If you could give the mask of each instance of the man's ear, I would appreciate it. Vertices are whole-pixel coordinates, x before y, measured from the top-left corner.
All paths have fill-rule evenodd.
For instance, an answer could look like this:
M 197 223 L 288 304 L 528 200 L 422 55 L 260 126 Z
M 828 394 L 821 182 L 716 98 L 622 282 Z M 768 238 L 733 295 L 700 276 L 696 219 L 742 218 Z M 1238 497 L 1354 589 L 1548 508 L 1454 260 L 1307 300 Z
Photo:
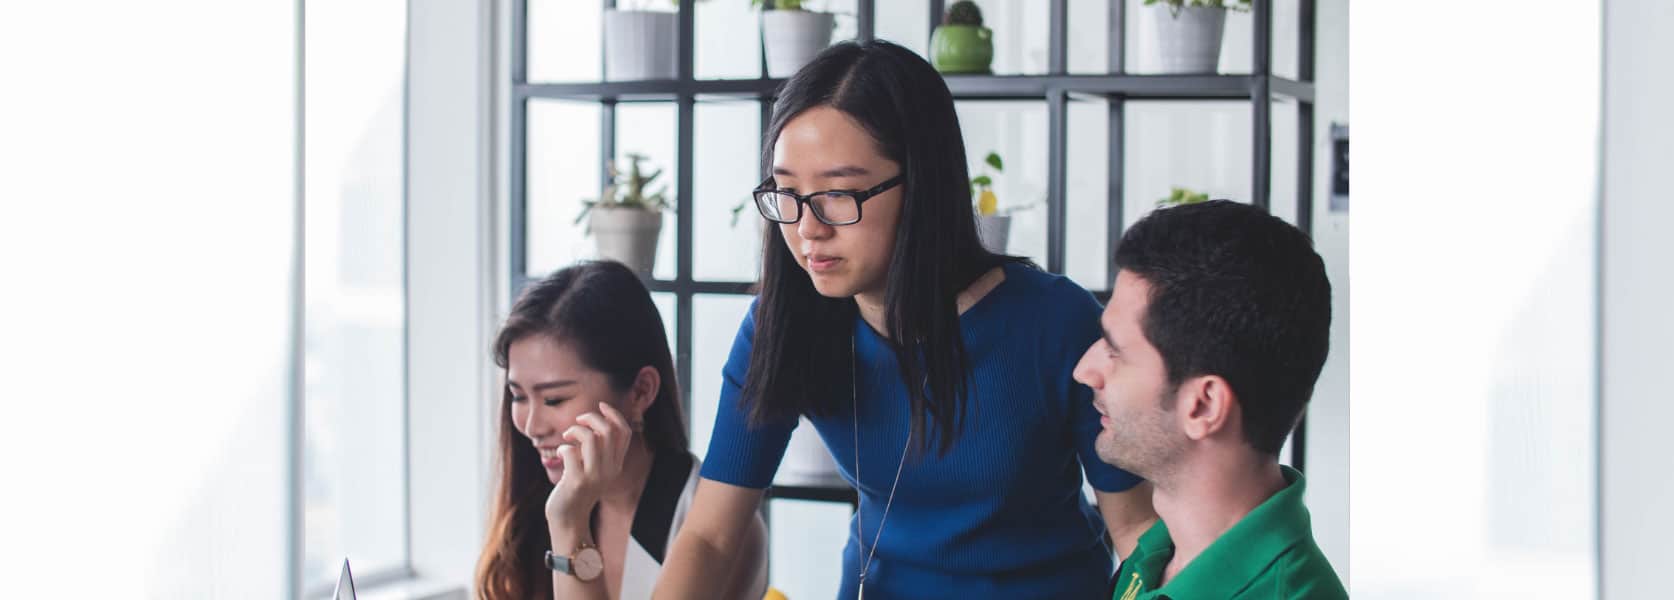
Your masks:
M 1222 432 L 1232 425 L 1239 409 L 1234 393 L 1225 379 L 1217 375 L 1206 375 L 1188 379 L 1181 387 L 1176 399 L 1178 412 L 1183 431 L 1190 440 L 1202 440 Z

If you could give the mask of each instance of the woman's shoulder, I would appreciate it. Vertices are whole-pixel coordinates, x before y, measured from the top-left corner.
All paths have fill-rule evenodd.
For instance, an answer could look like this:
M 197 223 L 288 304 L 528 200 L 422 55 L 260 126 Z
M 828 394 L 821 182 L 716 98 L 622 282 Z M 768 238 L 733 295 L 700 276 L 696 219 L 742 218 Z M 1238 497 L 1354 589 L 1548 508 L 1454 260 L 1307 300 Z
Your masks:
M 1087 290 L 1067 276 L 1046 271 L 1032 264 L 1018 263 L 1008 263 L 1004 266 L 1007 284 L 1011 288 L 1006 295 L 1007 305 L 1014 309 L 1025 309 L 1049 319 L 1054 317 L 1077 318 L 1083 317 L 1088 313 L 1097 314 L 1100 308 L 1096 298 Z

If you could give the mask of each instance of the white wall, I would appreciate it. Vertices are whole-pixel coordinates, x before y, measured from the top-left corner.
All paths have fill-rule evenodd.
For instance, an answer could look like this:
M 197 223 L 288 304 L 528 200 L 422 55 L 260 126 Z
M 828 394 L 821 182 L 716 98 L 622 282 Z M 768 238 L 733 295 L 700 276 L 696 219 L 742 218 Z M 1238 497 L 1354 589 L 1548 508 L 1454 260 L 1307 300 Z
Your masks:
M 1351 343 L 1350 218 L 1348 212 L 1330 213 L 1331 122 L 1350 124 L 1350 49 L 1349 2 L 1345 0 L 1322 0 L 1316 3 L 1316 96 L 1313 150 L 1315 163 L 1313 238 L 1317 252 L 1323 257 L 1333 289 L 1333 314 L 1329 355 L 1308 410 L 1306 464 L 1308 479 L 1307 502 L 1312 515 L 1315 538 L 1345 584 L 1352 587 L 1350 551 L 1350 401 Z
M 1457 2 L 1441 13 L 1386 3 L 1357 3 L 1353 17 L 1357 228 L 1351 245 L 1357 274 L 1353 326 L 1351 557 L 1355 598 L 1471 598 L 1588 597 L 1595 591 L 1595 453 L 1597 172 L 1601 30 L 1600 2 L 1549 2 L 1510 21 L 1499 5 Z
M 1668 263 L 1674 255 L 1674 239 L 1666 233 L 1674 215 L 1667 188 L 1667 168 L 1674 163 L 1674 84 L 1667 58 L 1674 55 L 1674 5 L 1661 0 L 1608 0 L 1604 6 L 1604 121 L 1602 163 L 1602 398 L 1600 520 L 1603 597 L 1611 600 L 1667 596 L 1667 541 L 1674 538 L 1674 450 L 1669 443 L 1668 424 L 1674 421 L 1674 394 L 1667 385 L 1666 374 L 1674 369 L 1674 315 L 1674 270 Z
M 294 347 L 300 315 L 299 36 L 297 2 L 163 1 L 159 2 L 0 3 L 0 69 L 7 79 L 0 100 L 0 369 L 0 577 L 6 597 L 289 598 L 301 541 L 292 528 L 298 424 Z

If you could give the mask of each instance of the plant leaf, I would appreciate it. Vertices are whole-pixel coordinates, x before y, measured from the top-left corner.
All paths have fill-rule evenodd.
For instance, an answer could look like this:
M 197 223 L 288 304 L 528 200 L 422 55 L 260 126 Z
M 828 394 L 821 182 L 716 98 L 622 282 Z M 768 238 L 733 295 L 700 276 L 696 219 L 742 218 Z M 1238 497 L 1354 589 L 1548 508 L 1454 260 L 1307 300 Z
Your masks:
M 742 212 L 751 201 L 752 200 L 742 201 L 731 209 L 731 227 L 736 228 L 739 219 Z
M 997 171 L 1003 171 L 1003 164 L 999 155 L 994 152 L 989 152 L 985 159 L 986 163 L 991 166 Z
M 583 209 L 575 220 L 571 225 L 580 224 L 584 220 L 596 204 L 596 202 L 589 200 L 583 200 Z

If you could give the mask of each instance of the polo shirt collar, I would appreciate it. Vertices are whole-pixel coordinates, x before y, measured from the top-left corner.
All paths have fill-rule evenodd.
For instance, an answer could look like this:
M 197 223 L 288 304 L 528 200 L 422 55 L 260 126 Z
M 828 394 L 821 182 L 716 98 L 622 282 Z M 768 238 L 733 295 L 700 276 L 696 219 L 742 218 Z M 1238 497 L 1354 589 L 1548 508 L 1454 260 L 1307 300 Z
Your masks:
M 1310 516 L 1302 500 L 1306 484 L 1301 473 L 1290 467 L 1280 465 L 1288 485 L 1257 507 L 1219 537 L 1180 573 L 1156 592 L 1179 598 L 1216 598 L 1231 597 L 1242 590 L 1294 544 L 1311 537 Z M 1160 576 L 1175 548 L 1165 525 L 1160 521 L 1140 539 L 1139 545 L 1147 551 L 1141 557 L 1140 570 L 1150 577 Z

